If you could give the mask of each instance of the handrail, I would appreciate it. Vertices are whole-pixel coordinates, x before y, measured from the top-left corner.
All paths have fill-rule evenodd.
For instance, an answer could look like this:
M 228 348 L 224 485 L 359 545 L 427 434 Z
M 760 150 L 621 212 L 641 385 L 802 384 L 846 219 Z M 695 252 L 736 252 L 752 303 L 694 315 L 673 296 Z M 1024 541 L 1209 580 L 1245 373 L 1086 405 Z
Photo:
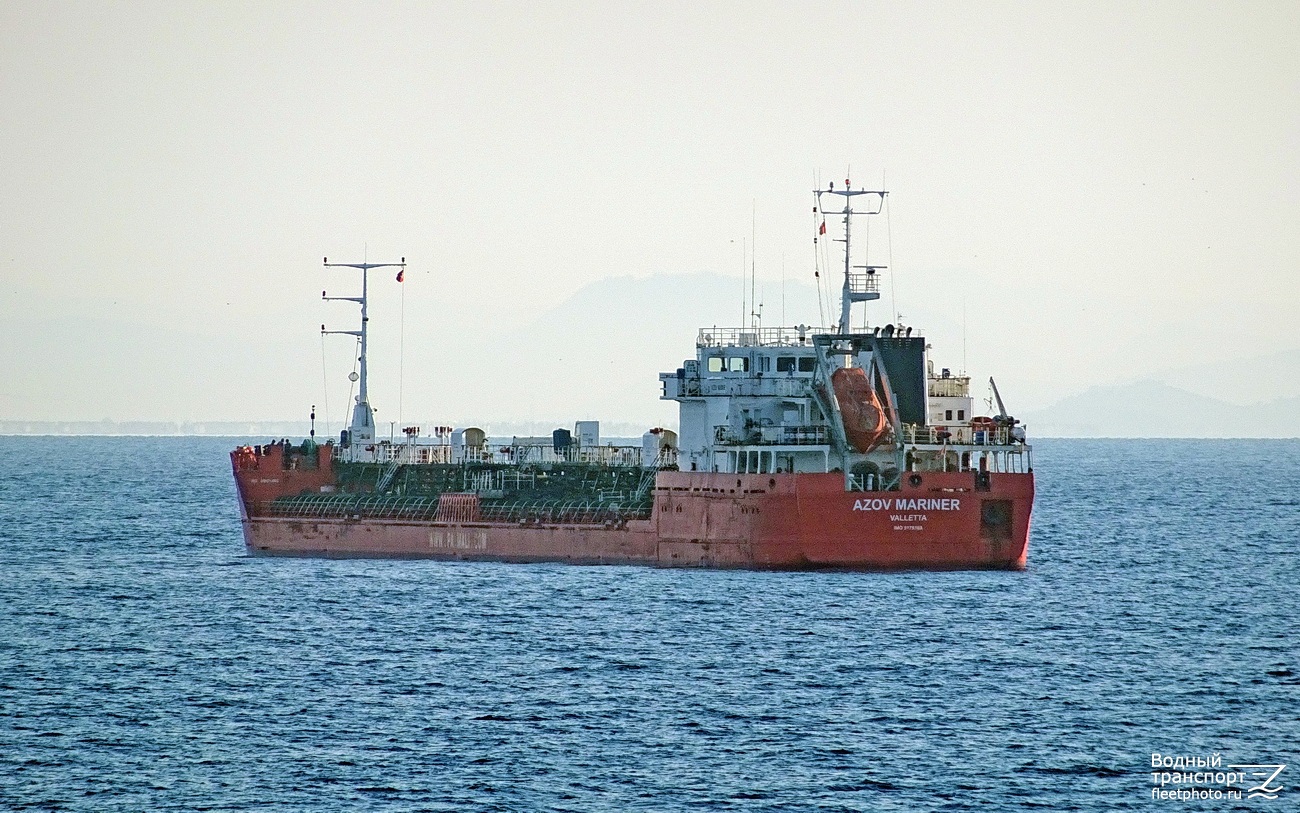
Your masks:
M 642 446 L 623 446 L 605 445 L 585 447 L 574 445 L 557 452 L 552 443 L 491 443 L 475 447 L 453 447 L 444 443 L 428 444 L 380 441 L 375 445 L 377 462 L 381 464 L 428 465 L 452 465 L 466 463 L 499 464 L 576 463 L 616 467 L 643 468 Z
M 922 426 L 915 424 L 907 424 L 904 428 L 904 440 L 910 444 L 990 446 L 1013 446 L 1015 443 L 1009 427 L 1000 426 L 989 429 L 976 429 L 967 425 L 943 427 L 937 426 Z M 940 436 L 941 431 L 946 431 L 949 436 L 945 439 Z
M 820 333 L 834 333 L 833 329 L 822 327 L 735 327 L 714 327 L 699 328 L 696 344 L 697 348 L 706 348 L 776 346 L 803 347 L 811 346 L 811 336 Z
M 830 429 L 823 425 L 785 426 L 769 426 L 755 427 L 747 433 L 739 433 L 724 425 L 715 427 L 715 444 L 732 446 L 813 446 L 826 445 L 831 442 Z

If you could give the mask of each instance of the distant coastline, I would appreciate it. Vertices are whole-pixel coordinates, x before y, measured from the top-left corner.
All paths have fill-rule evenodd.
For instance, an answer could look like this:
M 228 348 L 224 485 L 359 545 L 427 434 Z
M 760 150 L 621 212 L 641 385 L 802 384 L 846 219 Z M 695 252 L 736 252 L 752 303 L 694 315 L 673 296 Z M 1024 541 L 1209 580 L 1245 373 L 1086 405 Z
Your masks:
M 311 427 L 308 421 L 120 421 L 109 420 L 89 421 L 65 421 L 0 419 L 0 436 L 167 436 L 256 437 L 301 439 L 307 437 Z M 508 438 L 512 436 L 548 436 L 557 427 L 572 426 L 573 420 L 552 421 L 492 421 L 472 423 L 456 422 L 456 426 L 478 426 L 496 437 Z M 617 439 L 637 442 L 649 425 L 615 421 L 601 421 L 602 443 Z M 317 438 L 322 442 L 331 437 L 337 438 L 337 432 L 327 431 L 319 420 L 316 425 Z M 381 424 L 384 438 L 389 427 Z M 399 429 L 396 434 L 398 441 L 402 437 Z
M 133 421 L 34 421 L 0 420 L 0 436 L 123 437 L 209 437 L 286 438 L 296 441 L 308 437 L 309 424 L 290 421 L 195 421 L 189 422 Z M 1180 427 L 1182 434 L 1105 434 L 1102 427 L 1072 427 L 1056 425 L 1050 427 L 1050 431 L 1032 433 L 1030 442 L 1061 439 L 1115 440 L 1167 439 L 1172 440 L 1297 439 L 1296 433 L 1247 433 L 1249 428 L 1241 427 L 1242 434 L 1205 435 L 1191 434 L 1194 430 Z M 501 424 L 490 432 L 492 436 L 503 441 L 513 436 L 546 435 L 531 424 Z M 602 436 L 602 442 L 613 442 L 620 445 L 634 444 L 640 436 L 630 430 Z M 318 439 L 322 441 L 329 437 L 318 426 Z
M 0 420 L 0 435 L 123 436 L 258 436 L 299 438 L 307 436 L 311 426 L 305 421 L 189 421 L 177 422 L 155 421 L 40 421 Z

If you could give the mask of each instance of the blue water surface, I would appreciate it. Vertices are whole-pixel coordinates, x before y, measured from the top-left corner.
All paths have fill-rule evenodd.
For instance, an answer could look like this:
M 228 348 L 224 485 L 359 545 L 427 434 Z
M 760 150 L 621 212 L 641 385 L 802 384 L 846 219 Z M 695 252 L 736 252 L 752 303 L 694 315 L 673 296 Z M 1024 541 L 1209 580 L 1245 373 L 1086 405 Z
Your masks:
M 626 567 L 253 558 L 244 551 L 227 454 L 235 439 L 4 437 L 0 450 L 0 809 L 68 811 L 777 811 L 1300 809 L 1300 440 L 1039 440 L 1035 457 L 1039 486 L 1028 572 L 884 574 L 681 571 Z M 1279 801 L 1152 802 L 1151 753 L 1223 756 L 1224 762 L 1287 763 Z

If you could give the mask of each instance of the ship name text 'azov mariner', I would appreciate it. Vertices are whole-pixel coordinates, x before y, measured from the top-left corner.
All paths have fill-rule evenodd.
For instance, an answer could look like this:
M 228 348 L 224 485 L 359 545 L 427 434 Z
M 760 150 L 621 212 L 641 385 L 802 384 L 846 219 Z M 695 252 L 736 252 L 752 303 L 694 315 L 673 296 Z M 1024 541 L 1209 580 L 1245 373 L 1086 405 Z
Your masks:
M 349 428 L 326 443 L 281 441 L 237 448 L 231 454 L 247 548 L 253 553 L 773 569 L 1024 569 L 1034 493 L 1031 450 L 1021 425 L 1007 414 L 999 394 L 997 416 L 975 417 L 968 376 L 930 367 L 925 339 L 912 329 L 890 325 L 852 330 L 852 305 L 879 299 L 880 266 L 852 264 L 851 241 L 853 218 L 881 213 L 887 193 L 849 186 L 816 191 L 819 216 L 843 217 L 844 268 L 839 321 L 834 328 L 705 328 L 697 335 L 695 357 L 661 376 L 662 398 L 679 402 L 679 433 L 655 427 L 635 446 L 601 445 L 598 422 L 584 420 L 546 436 L 492 441 L 478 428 L 404 428 L 404 441 L 377 439 L 367 380 L 367 272 L 398 264 L 329 264 L 361 270 L 361 296 L 332 298 L 360 304 L 360 330 L 335 332 L 354 336 L 359 346 L 358 391 Z

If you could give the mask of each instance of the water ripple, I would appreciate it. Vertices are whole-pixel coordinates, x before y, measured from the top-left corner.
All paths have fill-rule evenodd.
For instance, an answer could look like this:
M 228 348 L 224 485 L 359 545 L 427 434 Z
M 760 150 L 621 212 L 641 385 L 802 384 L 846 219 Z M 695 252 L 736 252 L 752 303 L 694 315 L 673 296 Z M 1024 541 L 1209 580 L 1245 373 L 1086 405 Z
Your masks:
M 1290 496 L 1300 478 L 1296 441 L 1042 441 L 1038 446 L 1039 500 L 1027 573 L 783 574 L 357 560 L 257 559 L 244 556 L 225 451 L 234 440 L 0 438 L 6 460 L 44 460 L 0 473 L 0 496 L 8 518 L 0 533 L 0 807 L 21 810 L 407 811 L 790 810 L 1147 809 L 1150 753 L 1223 753 L 1238 761 L 1295 762 L 1300 729 L 1296 716 L 1300 502 Z

